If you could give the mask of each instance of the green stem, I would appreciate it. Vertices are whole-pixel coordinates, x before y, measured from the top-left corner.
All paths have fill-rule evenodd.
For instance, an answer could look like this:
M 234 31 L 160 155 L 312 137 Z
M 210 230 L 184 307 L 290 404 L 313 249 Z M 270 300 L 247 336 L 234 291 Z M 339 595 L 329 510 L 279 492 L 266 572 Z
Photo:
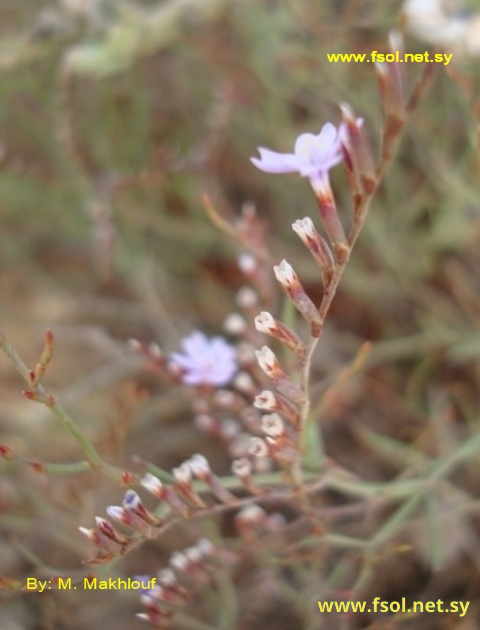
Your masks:
M 86 455 L 92 467 L 98 469 L 102 469 L 103 465 L 103 460 L 95 448 L 70 416 L 53 397 L 47 397 L 46 400 L 47 405 L 53 413 L 61 422 L 65 428 L 73 437 Z
M 4 334 L 0 329 L 0 347 L 2 350 L 14 365 L 25 381 L 29 384 L 29 371 L 27 367 L 23 362 L 12 346 L 8 343 Z
M 87 471 L 91 469 L 91 464 L 87 461 L 78 461 L 80 462 L 68 463 L 41 463 L 41 472 L 48 474 L 75 474 L 81 472 Z
M 8 342 L 4 333 L 0 329 L 0 348 L 10 360 L 27 384 L 37 396 L 36 402 L 42 403 L 49 408 L 52 412 L 60 421 L 65 428 L 73 437 L 87 457 L 88 462 L 79 462 L 71 465 L 65 464 L 44 464 L 45 472 L 51 472 L 55 473 L 64 472 L 72 473 L 94 468 L 105 474 L 118 480 L 122 480 L 124 473 L 122 469 L 104 463 L 100 455 L 72 418 L 56 400 L 52 395 L 46 393 L 42 385 L 37 383 L 32 387 L 29 370 L 12 346 Z

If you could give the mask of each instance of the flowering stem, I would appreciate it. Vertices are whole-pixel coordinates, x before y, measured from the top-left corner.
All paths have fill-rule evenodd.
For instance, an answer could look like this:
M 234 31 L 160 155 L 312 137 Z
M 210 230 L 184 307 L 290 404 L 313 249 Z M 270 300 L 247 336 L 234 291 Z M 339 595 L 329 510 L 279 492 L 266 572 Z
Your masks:
M 306 356 L 302 368 L 302 373 L 301 377 L 302 389 L 305 395 L 305 403 L 301 411 L 300 424 L 300 437 L 299 441 L 303 457 L 302 466 L 309 470 L 318 470 L 322 465 L 325 454 L 322 436 L 315 423 L 309 419 L 310 405 L 310 376 L 311 360 L 319 338 L 311 336 L 308 343 Z
M 320 326 L 322 326 L 349 260 L 349 256 L 359 237 L 364 225 L 371 203 L 385 172 L 397 149 L 400 137 L 407 121 L 404 119 L 395 131 L 395 135 L 389 138 L 389 151 L 382 150 L 382 157 L 375 175 L 375 182 L 369 191 L 360 197 L 355 206 L 353 223 L 347 239 L 347 247 L 344 259 L 337 259 L 331 281 L 327 286 L 318 310 L 320 318 Z M 301 483 L 302 475 L 302 467 L 309 469 L 321 469 L 324 461 L 324 449 L 320 429 L 309 415 L 310 408 L 309 391 L 309 384 L 312 356 L 319 339 L 311 336 L 307 345 L 307 352 L 302 366 L 301 383 L 301 388 L 305 395 L 305 401 L 301 409 L 299 442 L 303 456 L 302 463 L 294 472 L 295 483 Z M 418 99 L 417 92 L 421 91 L 418 86 L 410 101 L 407 111 L 411 113 Z M 427 70 L 420 80 L 419 84 L 423 89 L 431 76 Z

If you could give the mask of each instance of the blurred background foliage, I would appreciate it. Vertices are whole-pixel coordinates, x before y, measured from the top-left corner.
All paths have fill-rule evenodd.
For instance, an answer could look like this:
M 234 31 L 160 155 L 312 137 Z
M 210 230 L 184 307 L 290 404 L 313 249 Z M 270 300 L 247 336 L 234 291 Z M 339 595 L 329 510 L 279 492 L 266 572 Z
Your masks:
M 275 177 L 256 172 L 249 160 L 258 145 L 289 152 L 299 133 L 319 130 L 326 120 L 339 121 L 338 102 L 348 101 L 365 121 L 364 127 L 374 147 L 379 147 L 381 109 L 373 66 L 368 63 L 328 63 L 325 53 L 387 51 L 388 30 L 400 25 L 400 1 L 346 0 L 60 0 L 0 2 L 0 309 L 3 329 L 28 363 L 34 363 L 40 350 L 42 329 L 48 326 L 57 334 L 57 356 L 48 375 L 49 383 L 107 454 L 127 462 L 134 452 L 168 469 L 197 450 L 213 450 L 177 412 L 188 405 L 176 392 L 155 389 L 154 378 L 143 375 L 142 385 L 154 393 L 140 413 L 127 385 L 139 370 L 122 345 L 128 337 L 157 342 L 168 351 L 178 346 L 179 337 L 195 327 L 218 332 L 225 315 L 235 308 L 234 295 L 245 282 L 235 263 L 238 252 L 206 218 L 200 197 L 208 191 L 220 213 L 233 222 L 245 204 L 253 203 L 268 228 L 268 241 L 276 258 L 286 257 L 301 274 L 311 295 L 320 290 L 316 269 L 289 226 L 296 219 L 317 214 L 307 182 L 293 176 Z M 364 339 L 376 341 L 360 387 L 345 391 L 327 410 L 325 423 L 333 426 L 332 450 L 340 460 L 349 458 L 359 436 L 339 437 L 352 415 L 398 438 L 429 443 L 430 416 L 451 409 L 454 433 L 463 434 L 478 423 L 480 331 L 480 233 L 478 124 L 480 75 L 477 61 L 456 59 L 446 68 L 438 66 L 432 88 L 412 118 L 397 157 L 387 174 L 333 308 L 329 329 L 316 358 L 316 374 L 325 376 L 351 358 Z M 21 576 L 33 566 L 26 547 L 45 559 L 45 550 L 58 549 L 48 564 L 62 568 L 76 566 L 87 552 L 76 543 L 75 525 L 103 509 L 106 490 L 94 489 L 90 479 L 39 481 L 31 471 L 1 464 L 0 501 L 9 515 L 1 520 L 9 555 L 6 573 Z M 2 359 L 1 440 L 28 457 L 66 462 L 77 454 L 46 414 L 21 399 L 22 385 Z M 22 603 L 12 598 L 1 628 L 86 628 L 100 622 L 89 613 L 74 623 L 61 604 Z M 346 224 L 350 219 L 349 196 L 341 169 L 333 173 L 334 190 Z M 52 513 L 39 506 L 38 485 L 60 493 Z M 158 551 L 148 567 L 135 560 L 139 574 L 157 570 L 163 552 Z M 424 52 L 428 46 L 406 36 L 406 52 Z M 404 66 L 410 86 L 421 71 L 420 63 Z M 60 543 L 52 532 L 52 519 L 64 533 Z M 118 621 L 117 628 L 133 628 L 133 619 Z M 360 457 L 358 466 L 373 466 Z

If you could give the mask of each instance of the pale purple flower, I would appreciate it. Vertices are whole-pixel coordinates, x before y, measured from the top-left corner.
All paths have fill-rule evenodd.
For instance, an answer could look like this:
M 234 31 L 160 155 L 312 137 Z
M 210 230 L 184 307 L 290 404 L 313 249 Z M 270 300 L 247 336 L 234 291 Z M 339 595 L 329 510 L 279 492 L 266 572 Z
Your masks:
M 182 381 L 186 384 L 195 386 L 202 385 L 224 386 L 229 382 L 237 370 L 236 350 L 221 337 L 214 337 L 210 340 L 201 332 L 197 331 L 182 340 L 181 345 L 183 353 L 171 353 L 171 359 L 174 367 L 180 370 Z
M 328 171 L 334 166 L 341 162 L 343 158 L 339 132 L 332 123 L 326 123 L 318 135 L 309 133 L 301 134 L 296 140 L 293 154 L 282 154 L 263 148 L 259 148 L 260 158 L 251 158 L 252 163 L 261 170 L 268 173 L 288 173 L 297 172 L 302 176 L 308 178 L 315 190 L 322 190 L 328 187 Z

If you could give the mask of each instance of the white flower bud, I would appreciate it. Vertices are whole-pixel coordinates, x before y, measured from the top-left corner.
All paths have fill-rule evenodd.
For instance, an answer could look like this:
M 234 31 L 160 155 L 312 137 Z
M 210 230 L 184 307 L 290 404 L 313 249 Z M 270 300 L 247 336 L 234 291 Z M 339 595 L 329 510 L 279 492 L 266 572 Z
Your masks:
M 200 538 L 197 542 L 195 546 L 201 553 L 203 557 L 205 557 L 211 554 L 214 549 L 214 545 L 213 544 L 209 539 L 205 538 Z
M 269 312 L 263 311 L 258 315 L 254 319 L 256 329 L 261 332 L 268 334 L 275 329 L 276 324 L 275 320 Z
M 260 409 L 271 410 L 276 409 L 276 399 L 274 393 L 268 390 L 264 390 L 254 398 L 254 406 Z
M 109 506 L 105 509 L 109 517 L 116 521 L 124 523 L 130 520 L 126 516 L 126 511 L 124 508 L 117 506 Z M 98 526 L 98 520 L 97 523 Z
M 174 587 L 177 583 L 177 579 L 175 574 L 173 570 L 169 568 L 166 568 L 159 571 L 157 575 L 158 581 L 162 586 L 167 587 Z
M 192 547 L 185 550 L 185 555 L 191 564 L 198 564 L 203 558 L 200 550 L 195 547 Z
M 266 512 L 258 505 L 253 504 L 244 508 L 238 513 L 237 518 L 241 520 L 245 523 L 249 522 L 254 523 L 263 522 L 266 516 Z
M 277 438 L 284 434 L 284 423 L 281 417 L 276 413 L 271 414 L 267 414 L 262 417 L 262 428 L 265 433 L 269 436 L 273 438 Z
M 261 350 L 255 351 L 258 363 L 262 370 L 268 375 L 276 369 L 278 369 L 279 365 L 278 361 L 275 355 L 271 349 L 264 345 Z
M 174 552 L 170 558 L 170 564 L 173 568 L 177 570 L 182 571 L 186 570 L 190 563 L 187 557 L 184 553 L 178 552 Z
M 252 466 L 251 462 L 246 457 L 234 460 L 231 467 L 233 474 L 239 477 L 246 477 L 251 474 Z
M 180 466 L 173 469 L 172 473 L 177 483 L 186 485 L 190 483 L 191 479 L 191 469 L 187 462 L 180 465 Z
M 298 278 L 293 268 L 286 260 L 282 260 L 278 266 L 274 266 L 274 272 L 277 279 L 285 288 L 291 287 L 298 284 Z
M 130 509 L 134 510 L 139 508 L 143 504 L 138 494 L 130 489 L 126 492 L 123 503 L 124 508 Z
M 304 242 L 307 241 L 308 243 L 308 239 L 316 239 L 316 231 L 314 225 L 312 221 L 309 217 L 304 217 L 306 218 L 295 221 L 292 225 L 292 228 Z
M 142 486 L 153 494 L 157 496 L 161 495 L 163 489 L 163 485 L 161 481 L 156 477 L 150 473 L 147 473 L 141 480 L 140 482 Z
M 255 457 L 267 457 L 269 453 L 268 447 L 263 439 L 255 437 L 251 439 L 249 449 L 249 453 Z
M 210 472 L 210 467 L 207 459 L 203 455 L 199 454 L 195 454 L 186 462 L 190 467 L 193 474 L 198 477 Z

